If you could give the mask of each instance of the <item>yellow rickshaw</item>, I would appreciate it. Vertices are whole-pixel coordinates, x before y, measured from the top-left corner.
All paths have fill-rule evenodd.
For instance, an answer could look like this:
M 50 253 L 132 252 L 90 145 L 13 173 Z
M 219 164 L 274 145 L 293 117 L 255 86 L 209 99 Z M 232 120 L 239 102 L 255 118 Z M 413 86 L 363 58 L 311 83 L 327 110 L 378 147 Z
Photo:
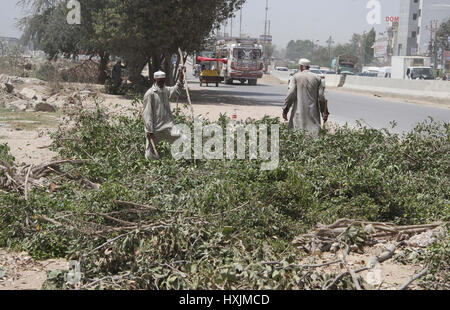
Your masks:
M 216 87 L 218 87 L 221 80 L 219 75 L 216 70 L 203 70 L 200 75 L 200 86 L 203 86 L 203 83 L 206 83 L 208 87 L 209 82 L 210 83 L 214 84 L 215 82 Z
M 213 70 L 203 69 L 200 75 L 200 86 L 203 86 L 204 83 L 206 83 L 208 87 L 208 83 L 215 84 L 217 88 L 221 82 L 221 78 L 217 70 Z M 203 57 L 197 57 L 197 63 L 210 62 L 225 62 L 228 60 L 224 59 L 209 58 Z

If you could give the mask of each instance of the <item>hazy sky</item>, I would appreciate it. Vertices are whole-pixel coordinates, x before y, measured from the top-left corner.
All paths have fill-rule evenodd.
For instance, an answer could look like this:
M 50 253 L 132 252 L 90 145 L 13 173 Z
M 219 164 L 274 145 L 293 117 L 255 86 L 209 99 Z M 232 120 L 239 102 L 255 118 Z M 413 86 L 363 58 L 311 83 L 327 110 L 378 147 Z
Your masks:
M 350 40 L 352 33 L 361 33 L 365 30 L 370 30 L 371 26 L 367 24 L 366 17 L 369 11 L 366 7 L 369 0 L 269 0 L 269 18 L 271 22 L 271 33 L 274 39 L 274 43 L 280 48 L 284 48 L 290 40 L 304 39 L 319 40 L 321 45 L 326 45 L 325 41 L 332 35 L 336 43 L 344 43 Z M 256 37 L 264 33 L 265 7 L 266 0 L 247 0 L 243 10 L 243 32 Z M 21 10 L 15 6 L 16 0 L 0 0 L 0 36 L 7 36 L 20 37 L 20 31 L 15 28 L 15 18 L 21 17 Z M 382 23 L 375 28 L 378 32 L 386 30 L 385 16 L 399 16 L 400 0 L 380 0 L 381 8 Z M 234 20 L 233 35 L 239 35 L 239 12 Z M 227 32 L 230 32 L 230 25 L 227 25 Z
M 15 19 L 22 16 L 21 9 L 16 7 L 16 0 L 0 0 L 0 36 L 19 37 L 21 33 L 15 26 Z
M 269 20 L 271 20 L 271 32 L 275 44 L 280 48 L 285 48 L 290 40 L 304 39 L 319 40 L 321 45 L 325 46 L 330 34 L 336 43 L 345 43 L 350 40 L 352 34 L 370 30 L 372 26 L 367 23 L 367 16 L 370 10 L 366 8 L 368 0 L 269 0 Z M 266 0 L 248 0 L 243 9 L 243 33 L 253 36 L 258 36 L 264 33 Z M 380 0 L 382 23 L 375 27 L 378 33 L 386 30 L 385 16 L 399 16 L 400 0 Z M 233 36 L 239 35 L 239 11 L 233 23 Z M 227 32 L 230 32 L 230 25 L 227 25 Z

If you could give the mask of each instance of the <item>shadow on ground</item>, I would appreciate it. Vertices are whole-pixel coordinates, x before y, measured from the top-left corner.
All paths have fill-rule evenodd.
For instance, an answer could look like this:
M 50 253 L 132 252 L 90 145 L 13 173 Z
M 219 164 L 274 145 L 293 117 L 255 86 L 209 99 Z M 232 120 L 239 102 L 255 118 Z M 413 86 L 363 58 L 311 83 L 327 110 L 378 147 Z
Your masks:
M 275 93 L 270 93 L 257 90 L 259 89 L 265 88 L 269 85 L 260 84 L 255 86 L 251 86 L 246 84 L 242 85 L 238 84 L 228 85 L 221 84 L 220 88 L 216 88 L 213 84 L 208 87 L 204 86 L 199 89 L 195 82 L 190 82 L 190 85 L 195 84 L 194 89 L 190 89 L 190 93 L 193 104 L 199 105 L 222 104 L 229 104 L 247 106 L 276 106 L 278 107 L 284 103 L 280 101 L 280 95 Z M 186 95 L 181 95 L 179 102 L 187 102 Z M 272 101 L 270 97 L 274 97 Z

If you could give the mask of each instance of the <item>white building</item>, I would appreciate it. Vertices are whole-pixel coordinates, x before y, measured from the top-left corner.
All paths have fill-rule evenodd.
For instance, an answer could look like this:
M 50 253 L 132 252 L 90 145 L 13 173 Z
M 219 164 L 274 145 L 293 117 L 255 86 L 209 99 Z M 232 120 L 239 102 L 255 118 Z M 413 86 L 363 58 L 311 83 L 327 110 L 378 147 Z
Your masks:
M 437 27 L 450 18 L 450 0 L 400 0 L 400 15 L 398 37 L 398 41 L 395 50 L 396 51 L 395 55 L 402 56 L 427 55 L 431 38 L 431 34 L 435 32 Z
M 8 52 L 8 50 L 10 50 L 19 45 L 19 39 L 15 38 L 7 37 L 0 37 L 0 54 L 4 54 Z
M 442 23 L 446 21 L 450 18 L 450 0 L 421 0 L 420 6 L 421 14 L 419 18 L 419 30 L 417 39 L 418 41 L 418 49 L 417 53 L 420 55 L 426 55 L 428 51 L 432 32 L 435 33 L 439 28 Z

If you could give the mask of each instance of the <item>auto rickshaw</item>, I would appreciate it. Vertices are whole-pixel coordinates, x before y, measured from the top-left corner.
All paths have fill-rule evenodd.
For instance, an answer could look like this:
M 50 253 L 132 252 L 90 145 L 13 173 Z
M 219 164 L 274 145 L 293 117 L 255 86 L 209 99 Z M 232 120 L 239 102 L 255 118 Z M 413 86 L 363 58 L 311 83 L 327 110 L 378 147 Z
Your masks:
M 203 83 L 206 83 L 207 86 L 210 86 L 208 85 L 209 83 L 214 84 L 215 82 L 216 87 L 218 87 L 221 80 L 219 75 L 216 70 L 203 70 L 200 75 L 200 86 L 203 86 Z
M 202 70 L 200 76 L 200 86 L 204 86 L 203 85 L 205 82 L 208 86 L 209 83 L 215 84 L 217 88 L 218 87 L 222 80 L 217 70 L 214 70 L 214 66 L 212 66 L 212 63 L 217 62 L 222 62 L 226 63 L 228 61 L 225 59 L 221 59 L 202 57 L 196 57 L 197 63 L 202 63 Z

